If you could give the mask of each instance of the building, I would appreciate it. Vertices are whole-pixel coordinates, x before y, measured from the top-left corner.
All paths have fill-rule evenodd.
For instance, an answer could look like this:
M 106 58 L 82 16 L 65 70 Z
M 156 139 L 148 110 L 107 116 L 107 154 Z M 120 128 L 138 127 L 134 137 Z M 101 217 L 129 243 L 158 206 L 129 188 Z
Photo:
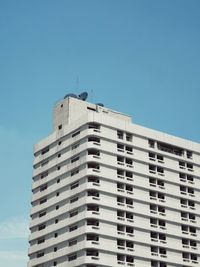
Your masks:
M 56 105 L 54 111 L 54 132 L 35 146 L 34 170 L 33 175 L 31 220 L 30 231 L 29 267 L 99 267 L 103 266 L 120 267 L 185 267 L 200 266 L 200 144 L 137 125 L 131 122 L 131 117 L 104 107 L 100 105 L 96 105 L 73 97 L 67 97 Z

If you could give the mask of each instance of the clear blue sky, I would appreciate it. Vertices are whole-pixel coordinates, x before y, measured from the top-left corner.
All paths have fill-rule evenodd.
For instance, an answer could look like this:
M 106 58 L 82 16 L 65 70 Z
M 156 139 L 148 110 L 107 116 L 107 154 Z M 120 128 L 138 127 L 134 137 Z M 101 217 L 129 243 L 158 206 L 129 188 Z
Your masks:
M 27 239 L 27 232 L 26 227 L 30 209 L 33 150 L 33 144 L 50 133 L 52 129 L 52 108 L 55 102 L 70 92 L 78 93 L 87 90 L 89 94 L 89 101 L 98 102 L 103 102 L 106 106 L 132 115 L 136 123 L 185 138 L 200 142 L 200 125 L 199 121 L 200 109 L 200 1 L 180 0 L 78 0 L 25 0 L 0 0 L 0 88 L 1 92 L 0 105 L 0 158 L 1 176 L 0 199 L 1 206 L 0 219 L 0 262 L 3 267 L 26 267 Z M 79 80 L 79 89 L 77 82 L 77 76 Z

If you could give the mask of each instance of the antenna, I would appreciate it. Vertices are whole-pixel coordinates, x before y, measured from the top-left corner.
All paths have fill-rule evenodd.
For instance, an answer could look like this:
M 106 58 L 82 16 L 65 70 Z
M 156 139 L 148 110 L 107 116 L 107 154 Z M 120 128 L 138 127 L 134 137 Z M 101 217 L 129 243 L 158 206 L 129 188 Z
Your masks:
M 78 93 L 79 87 L 79 76 L 77 74 L 76 81 L 76 90 Z
M 93 89 L 91 89 L 91 102 L 93 102 Z

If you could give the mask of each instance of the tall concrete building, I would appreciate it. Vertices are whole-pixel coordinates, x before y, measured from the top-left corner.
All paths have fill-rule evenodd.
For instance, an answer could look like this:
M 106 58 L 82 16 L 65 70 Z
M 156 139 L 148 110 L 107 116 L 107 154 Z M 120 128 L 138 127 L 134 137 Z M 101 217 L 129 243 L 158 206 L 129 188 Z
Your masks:
M 31 220 L 30 231 L 29 267 L 50 267 L 54 266 L 63 267 L 121 267 L 185 267 L 200 266 L 200 144 L 140 126 L 131 122 L 131 117 L 116 111 L 72 97 L 67 97 L 55 106 L 54 113 L 54 132 L 35 146 L 34 170 L 33 175 Z

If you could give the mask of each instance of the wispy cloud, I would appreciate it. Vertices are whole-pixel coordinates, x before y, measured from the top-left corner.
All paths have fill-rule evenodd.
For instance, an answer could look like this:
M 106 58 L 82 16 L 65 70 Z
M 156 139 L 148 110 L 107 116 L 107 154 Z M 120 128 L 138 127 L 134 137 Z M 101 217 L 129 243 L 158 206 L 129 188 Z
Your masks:
M 19 238 L 27 238 L 29 234 L 28 225 L 29 223 L 27 218 L 23 217 L 12 217 L 14 218 L 10 218 L 2 222 L 0 222 L 0 239 L 4 239 Z

